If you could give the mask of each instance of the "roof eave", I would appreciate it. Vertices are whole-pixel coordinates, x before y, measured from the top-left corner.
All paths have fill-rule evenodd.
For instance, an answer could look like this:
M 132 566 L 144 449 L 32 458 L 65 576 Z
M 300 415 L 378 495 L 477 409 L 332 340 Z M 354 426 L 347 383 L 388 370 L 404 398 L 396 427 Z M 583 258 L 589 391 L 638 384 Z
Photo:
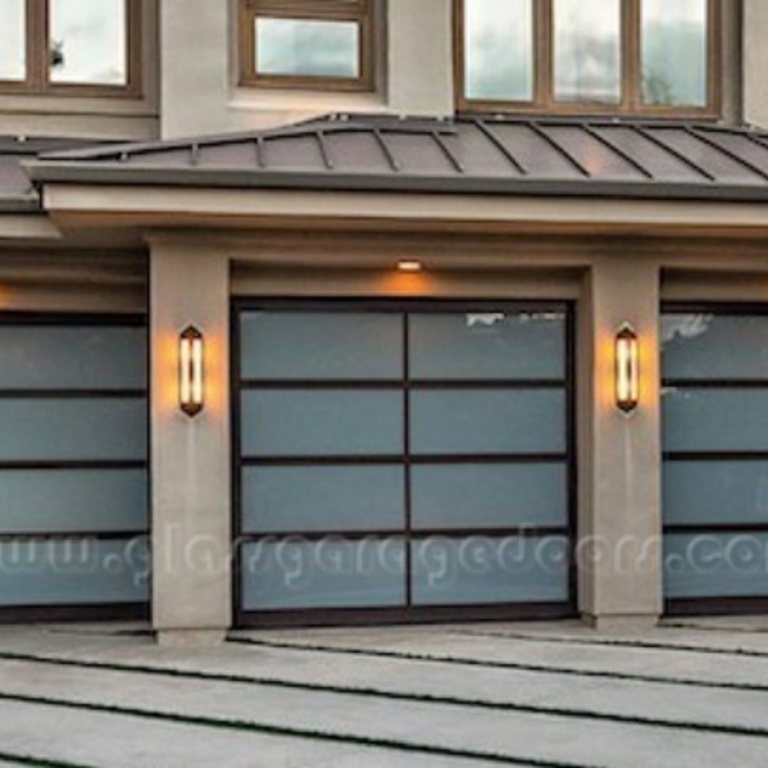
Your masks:
M 121 167 L 85 164 L 81 161 L 36 161 L 24 165 L 31 179 L 39 184 L 55 183 L 115 186 L 168 186 L 207 187 L 213 189 L 269 189 L 326 191 L 330 192 L 355 191 L 436 194 L 450 194 L 610 198 L 676 200 L 695 200 L 719 202 L 768 202 L 768 185 L 747 185 L 716 182 L 711 183 L 542 179 L 477 177 L 423 176 L 388 174 L 354 174 L 332 171 L 324 172 L 295 170 L 261 171 L 208 168 L 161 168 L 140 165 Z M 28 198 L 20 199 L 16 203 L 36 208 L 37 202 Z M 0 211 L 4 202 L 0 198 Z
M 24 196 L 12 196 L 0 197 L 0 214 L 11 214 L 15 215 L 22 214 L 37 214 L 41 213 L 40 199 L 36 196 Z

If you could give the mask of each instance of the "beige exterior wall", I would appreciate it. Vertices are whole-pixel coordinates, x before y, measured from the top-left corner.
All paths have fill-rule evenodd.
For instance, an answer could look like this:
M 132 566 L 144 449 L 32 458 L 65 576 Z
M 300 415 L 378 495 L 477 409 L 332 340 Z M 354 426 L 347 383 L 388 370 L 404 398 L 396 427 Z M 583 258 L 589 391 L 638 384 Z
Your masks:
M 381 26 L 378 86 L 373 93 L 353 94 L 334 92 L 239 88 L 237 81 L 237 41 L 236 0 L 216 4 L 202 0 L 164 0 L 162 4 L 162 137 L 173 138 L 270 127 L 333 112 L 388 112 L 394 114 L 443 116 L 454 113 L 453 0 L 386 0 L 385 21 Z M 741 119 L 744 101 L 753 120 L 767 102 L 759 86 L 765 54 L 761 42 L 768 31 L 768 18 L 762 0 L 747 0 L 745 59 L 746 96 L 742 99 L 742 33 L 741 0 L 723 0 L 722 107 L 724 120 L 735 123 Z
M 744 0 L 743 39 L 744 121 L 768 129 L 768 88 L 766 88 L 766 74 L 768 70 L 768 47 L 765 42 L 768 37 L 768 4 L 763 0 Z
M 150 267 L 143 252 L 67 251 L 58 247 L 33 250 L 6 246 L 0 254 L 0 305 L 3 309 L 81 311 L 146 310 L 148 278 L 152 359 L 153 625 L 164 643 L 218 641 L 232 622 L 232 514 L 229 361 L 229 309 L 232 296 L 361 296 L 571 300 L 577 308 L 579 610 L 586 620 L 603 628 L 634 628 L 654 623 L 662 612 L 660 471 L 661 467 L 658 316 L 661 300 L 710 301 L 768 301 L 768 234 L 750 240 L 592 236 L 553 237 L 516 234 L 513 227 L 505 234 L 412 234 L 296 233 L 298 223 L 288 232 L 260 231 L 235 233 L 228 229 L 150 234 Z M 205 412 L 191 420 L 179 411 L 177 396 L 177 336 L 190 323 L 206 335 L 207 397 Z M 614 407 L 613 336 L 624 322 L 633 324 L 641 343 L 641 405 L 635 413 L 627 417 Z M 406 275 L 394 270 L 397 258 L 420 258 L 428 268 L 419 275 Z
M 579 546 L 577 551 L 580 613 L 599 627 L 621 624 L 655 623 L 662 610 L 661 551 L 661 503 L 660 480 L 661 454 L 660 436 L 659 267 L 654 260 L 633 259 L 626 253 L 597 258 L 586 275 L 578 313 L 579 323 L 577 351 L 578 380 L 579 490 Z M 614 337 L 624 324 L 629 324 L 638 335 L 640 355 L 640 405 L 629 415 L 616 408 Z
M 449 115 L 453 112 L 451 0 L 387 0 L 385 22 L 381 26 L 380 55 L 381 59 L 378 88 L 371 94 L 242 88 L 237 84 L 236 17 L 236 0 L 212 3 L 208 0 L 163 0 L 161 12 L 162 132 L 164 138 L 212 134 L 269 127 L 333 112 L 391 112 L 397 114 Z
M 151 395 L 152 550 L 153 562 L 152 623 L 162 642 L 194 640 L 219 640 L 231 623 L 231 530 L 229 378 L 229 266 L 225 253 L 197 247 L 192 240 L 175 241 L 159 238 L 151 240 L 150 323 Z M 204 333 L 206 365 L 206 401 L 204 411 L 192 419 L 180 411 L 178 399 L 178 335 L 191 324 Z
M 48 312 L 141 313 L 147 312 L 148 275 L 146 255 L 142 252 L 113 252 L 78 250 L 74 251 L 46 248 L 24 249 L 3 244 L 0 239 L 0 311 Z
M 599 627 L 655 623 L 662 610 L 660 465 L 659 300 L 768 301 L 768 240 L 764 205 L 684 201 L 557 199 L 232 190 L 78 187 L 48 184 L 44 198 L 52 216 L 0 216 L 0 310 L 149 311 L 152 349 L 153 625 L 164 641 L 220 639 L 232 622 L 229 309 L 231 296 L 349 296 L 554 299 L 574 300 L 578 309 L 579 611 Z M 451 0 L 388 0 L 384 47 L 386 74 L 373 94 L 275 92 L 237 87 L 234 1 L 161 0 L 163 82 L 153 81 L 156 62 L 151 54 L 145 64 L 146 98 L 135 101 L 2 98 L 0 132 L 150 139 L 157 134 L 159 103 L 164 138 L 259 128 L 339 110 L 441 115 L 453 111 Z M 745 118 L 768 128 L 768 94 L 761 74 L 768 71 L 768 2 L 745 0 L 743 47 L 736 0 L 726 0 L 724 107 L 728 119 Z M 189 323 L 201 328 L 207 340 L 207 406 L 201 415 L 192 420 L 180 413 L 177 400 L 177 336 Z M 642 403 L 632 416 L 620 414 L 613 401 L 613 336 L 623 322 L 631 322 L 640 335 L 642 354 Z M 150 232 L 150 274 L 142 254 L 62 252 L 76 231 L 95 233 L 101 229 L 137 239 Z M 422 259 L 427 270 L 418 276 L 395 273 L 395 261 L 406 256 Z M 157 31 L 149 15 L 144 35 L 151 41 Z M 743 98 L 738 64 L 744 47 Z
M 213 134 L 270 127 L 333 112 L 382 112 L 413 115 L 449 116 L 454 110 L 452 0 L 385 0 L 380 27 L 377 86 L 371 94 L 244 88 L 238 86 L 236 0 L 145 0 L 143 39 L 143 98 L 134 99 L 87 99 L 64 96 L 39 97 L 3 94 L 0 106 L 0 133 L 12 135 L 61 135 L 98 139 L 142 140 Z M 724 0 L 723 80 L 723 117 L 731 123 L 742 119 L 768 126 L 768 102 L 762 82 L 768 63 L 763 41 L 768 33 L 768 13 L 763 0 L 744 0 L 744 20 L 741 16 L 741 0 Z
M 510 298 L 571 299 L 577 306 L 578 407 L 577 412 L 579 501 L 578 512 L 579 611 L 589 623 L 604 629 L 636 629 L 654 624 L 662 613 L 661 413 L 658 326 L 661 300 L 768 299 L 768 241 L 756 240 L 739 246 L 740 257 L 734 262 L 729 241 L 667 241 L 655 244 L 629 238 L 586 241 L 575 238 L 565 243 L 511 236 L 503 240 L 477 237 L 453 243 L 412 239 L 410 248 L 396 236 L 371 239 L 363 259 L 359 237 L 318 233 L 311 240 L 269 232 L 236 236 L 211 231 L 157 241 L 153 247 L 153 303 L 161 307 L 185 306 L 187 311 L 155 310 L 152 345 L 163 354 L 161 334 L 168 338 L 193 317 L 217 327 L 213 338 L 225 339 L 226 308 L 230 296 Z M 154 439 L 165 446 L 154 460 L 155 485 L 174 500 L 155 498 L 157 525 L 184 524 L 183 532 L 171 547 L 177 556 L 200 535 L 206 542 L 205 553 L 222 568 L 196 572 L 156 577 L 156 625 L 168 640 L 187 635 L 171 630 L 227 629 L 229 574 L 222 554 L 229 547 L 230 490 L 222 456 L 229 456 L 228 412 L 216 409 L 209 411 L 203 428 L 217 453 L 196 454 L 195 426 L 183 422 L 171 401 L 155 407 Z M 615 408 L 613 340 L 615 332 L 627 321 L 638 331 L 641 347 L 641 404 L 629 417 Z M 402 275 L 393 269 L 392 254 L 424 259 L 430 267 L 419 275 Z M 165 363 L 155 362 L 155 387 L 159 382 L 158 365 L 171 377 L 175 362 L 166 343 Z M 217 380 L 225 378 L 226 368 L 218 358 L 210 373 Z M 346 252 L 359 254 L 356 269 L 342 260 Z M 155 547 L 168 546 L 162 527 L 155 534 Z M 507 264 L 494 260 L 494 254 L 504 247 Z M 206 503 L 199 503 L 197 494 L 205 492 Z
M 204 630 L 204 637 L 218 637 L 230 625 L 231 448 L 228 404 L 207 410 L 202 421 L 191 424 L 180 415 L 170 383 L 177 372 L 173 341 L 188 322 L 198 323 L 221 351 L 209 373 L 226 399 L 228 307 L 231 296 L 307 296 L 568 299 L 578 306 L 578 511 L 579 613 L 601 628 L 634 628 L 654 623 L 662 612 L 661 419 L 658 322 L 661 300 L 768 300 L 768 230 L 761 205 L 730 203 L 513 199 L 421 196 L 415 206 L 414 196 L 186 190 L 101 190 L 51 185 L 45 195 L 56 222 L 64 228 L 121 225 L 129 231 L 166 221 L 177 233 L 153 239 L 152 308 L 154 405 L 153 416 L 156 554 L 155 625 L 167 640 Z M 640 335 L 642 383 L 640 408 L 630 417 L 619 412 L 614 403 L 613 337 L 623 323 L 630 322 Z M 406 276 L 394 270 L 398 259 L 421 259 L 426 271 Z M 204 543 L 204 557 L 184 560 L 199 540 Z M 182 211 L 193 217 L 199 228 L 183 231 Z M 168 569 L 165 563 L 181 560 L 182 568 Z

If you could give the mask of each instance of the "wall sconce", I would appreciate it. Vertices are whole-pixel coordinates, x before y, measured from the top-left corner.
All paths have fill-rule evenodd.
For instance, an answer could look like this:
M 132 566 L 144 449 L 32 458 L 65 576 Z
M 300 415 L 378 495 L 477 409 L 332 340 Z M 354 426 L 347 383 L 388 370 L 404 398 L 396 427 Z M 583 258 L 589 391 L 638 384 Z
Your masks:
M 630 325 L 624 324 L 615 337 L 615 372 L 616 406 L 625 413 L 630 413 L 636 409 L 639 403 L 639 345 L 637 335 Z
M 420 273 L 423 269 L 422 261 L 405 259 L 398 262 L 397 267 L 398 271 L 408 273 Z
M 194 417 L 204 409 L 204 340 L 202 333 L 193 326 L 189 326 L 181 334 L 179 338 L 179 394 L 180 408 L 187 416 Z

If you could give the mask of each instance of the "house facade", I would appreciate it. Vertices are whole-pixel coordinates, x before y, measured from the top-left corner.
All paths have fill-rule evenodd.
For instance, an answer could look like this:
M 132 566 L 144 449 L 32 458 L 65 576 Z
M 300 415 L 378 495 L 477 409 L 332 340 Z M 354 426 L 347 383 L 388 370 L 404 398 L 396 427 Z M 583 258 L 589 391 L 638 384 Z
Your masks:
M 650 627 L 665 615 L 768 611 L 768 94 L 767 5 L 759 0 L 222 0 L 108 0 L 16 0 L 0 26 L 0 618 L 6 621 L 147 618 L 163 643 L 217 641 L 232 627 L 579 616 L 599 627 Z

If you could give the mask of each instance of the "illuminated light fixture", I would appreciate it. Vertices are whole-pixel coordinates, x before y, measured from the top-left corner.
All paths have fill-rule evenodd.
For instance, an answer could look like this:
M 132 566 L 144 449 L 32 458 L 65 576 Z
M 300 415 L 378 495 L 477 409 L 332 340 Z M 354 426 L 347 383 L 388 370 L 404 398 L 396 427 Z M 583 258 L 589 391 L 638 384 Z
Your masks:
M 423 265 L 421 261 L 415 260 L 402 260 L 398 262 L 397 267 L 399 271 L 409 273 L 415 273 L 423 271 Z
M 204 407 L 204 341 L 202 333 L 193 326 L 189 326 L 181 334 L 179 340 L 179 394 L 180 408 L 186 415 L 193 417 L 200 413 Z
M 636 409 L 639 403 L 639 347 L 637 333 L 626 323 L 618 332 L 615 339 L 615 359 L 616 369 L 615 373 L 616 403 L 618 408 L 625 413 L 631 413 Z

